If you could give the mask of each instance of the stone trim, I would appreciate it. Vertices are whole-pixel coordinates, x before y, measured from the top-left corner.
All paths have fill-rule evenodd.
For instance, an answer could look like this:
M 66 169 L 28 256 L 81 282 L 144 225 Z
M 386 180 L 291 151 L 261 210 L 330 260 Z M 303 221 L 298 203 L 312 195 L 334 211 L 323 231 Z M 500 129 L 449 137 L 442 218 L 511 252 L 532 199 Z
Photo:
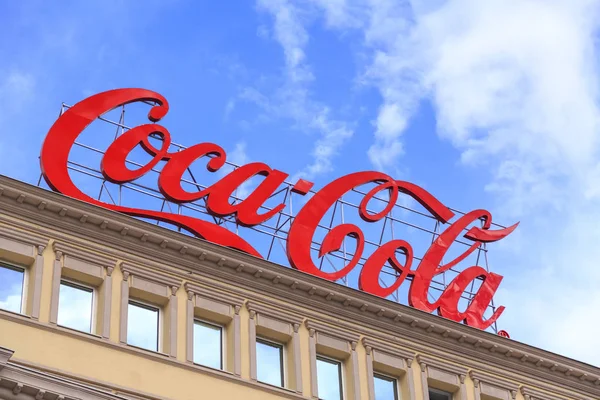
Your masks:
M 291 303 L 298 302 L 332 317 L 350 322 L 358 320 L 361 324 L 385 331 L 392 329 L 397 336 L 411 341 L 416 351 L 430 351 L 452 360 L 468 363 L 473 368 L 492 364 L 505 371 L 523 375 L 523 383 L 549 388 L 558 385 L 566 390 L 573 389 L 597 398 L 600 393 L 600 370 L 595 367 L 524 344 L 471 328 L 401 305 L 309 276 L 239 252 L 179 234 L 175 232 L 5 177 L 0 176 L 0 209 L 5 211 L 0 217 L 1 222 L 11 225 L 15 223 L 4 215 L 21 217 L 25 227 L 30 226 L 32 231 L 51 231 L 54 237 L 73 241 L 73 232 L 77 232 L 112 254 L 122 257 L 125 248 L 128 254 L 140 254 L 168 265 L 177 265 L 183 275 L 191 272 L 201 275 L 238 282 L 241 287 L 249 287 L 259 292 L 288 298 Z M 199 258 L 207 263 L 198 263 Z
M 92 329 L 91 334 L 96 334 L 106 339 L 109 339 L 112 302 L 112 273 L 116 264 L 116 259 L 102 257 L 91 252 L 54 242 L 55 258 L 53 265 L 52 287 L 50 313 L 50 322 L 57 325 L 59 302 L 60 285 L 63 278 L 72 279 L 90 287 L 94 288 L 94 306 L 92 318 Z M 68 251 L 68 253 L 56 249 L 62 249 Z M 76 274 L 75 278 L 67 275 Z
M 121 283 L 120 326 L 119 335 L 119 339 L 121 343 L 127 344 L 128 309 L 130 298 L 130 293 L 132 289 L 139 293 L 163 300 L 162 304 L 155 300 L 150 302 L 158 306 L 161 310 L 159 317 L 159 331 L 163 334 L 160 335 L 158 352 L 164 352 L 163 345 L 168 344 L 168 356 L 175 358 L 177 355 L 177 299 L 176 295 L 177 291 L 182 284 L 181 280 L 165 275 L 149 271 L 147 269 L 128 263 L 120 263 L 120 267 L 123 279 Z M 164 311 L 169 310 L 169 317 L 167 322 L 164 316 Z
M 469 371 L 469 375 L 473 381 L 475 389 L 475 400 L 481 400 L 481 395 L 483 394 L 491 398 L 502 400 L 512 400 L 516 399 L 517 394 L 519 387 L 519 385 L 510 381 L 482 372 L 472 370 Z
M 563 395 L 558 395 L 552 394 L 525 386 L 520 388 L 520 391 L 523 396 L 524 400 L 590 400 L 586 397 L 582 397 L 571 392 L 566 393 Z
M 440 382 L 447 387 L 443 388 L 435 388 L 445 390 L 449 389 L 457 395 L 459 400 L 467 400 L 467 396 L 465 384 L 465 380 L 467 373 L 467 368 L 444 362 L 437 359 L 422 355 L 417 355 L 417 360 L 420 366 L 421 372 L 421 380 L 424 400 L 429 400 L 429 387 L 431 381 L 435 381 Z
M 318 398 L 317 368 L 316 363 L 317 353 L 325 351 L 325 356 L 333 356 L 341 362 L 344 367 L 343 370 L 347 371 L 344 382 L 344 399 L 359 400 L 361 393 L 358 360 L 358 356 L 356 350 L 359 340 L 359 336 L 341 329 L 337 330 L 332 326 L 306 319 L 305 324 L 309 332 L 309 347 L 311 386 L 311 394 L 313 398 Z M 352 388 L 352 394 L 347 390 Z M 331 351 L 331 355 L 326 353 Z
M 41 299 L 43 268 L 43 258 L 42 254 L 48 241 L 40 236 L 35 234 L 30 236 L 17 229 L 10 230 L 5 226 L 0 226 L 0 261 L 4 261 L 8 264 L 13 264 L 22 268 L 25 270 L 25 276 L 23 284 L 23 301 L 21 313 L 30 316 L 35 319 L 39 319 Z
M 11 350 L 3 347 L 0 347 L 0 371 L 7 365 L 10 359 L 14 353 L 15 352 Z
M 186 360 L 190 363 L 194 363 L 193 356 L 193 330 L 195 318 L 195 310 L 205 310 L 220 317 L 220 321 L 211 321 L 223 326 L 224 331 L 223 334 L 227 337 L 227 330 L 231 331 L 233 354 L 233 365 L 227 365 L 227 360 L 223 359 L 224 370 L 231 370 L 237 376 L 241 376 L 241 332 L 240 313 L 243 300 L 240 296 L 227 293 L 219 290 L 215 290 L 205 285 L 197 285 L 186 281 L 184 288 L 187 294 L 186 309 Z M 229 340 L 224 340 L 225 345 Z M 225 358 L 225 351 L 223 355 Z
M 414 384 L 414 377 L 412 369 L 412 363 L 416 355 L 415 353 L 395 347 L 387 342 L 363 337 L 362 343 L 366 350 L 367 378 L 370 400 L 375 400 L 374 384 L 375 364 L 383 365 L 387 371 L 378 371 L 380 372 L 393 375 L 397 380 L 400 389 L 403 384 L 408 385 L 409 400 L 416 400 L 416 394 Z
M 301 323 L 301 318 L 292 314 L 284 313 L 272 307 L 262 304 L 249 301 L 246 304 L 250 317 L 249 323 L 250 373 L 250 378 L 256 380 L 256 371 L 257 367 L 256 352 L 256 348 L 257 328 L 261 330 L 261 336 L 283 344 L 286 352 L 291 355 L 291 363 L 287 363 L 283 366 L 285 377 L 285 386 L 288 387 L 298 393 L 302 393 L 302 360 L 299 332 L 299 328 Z M 289 366 L 292 366 L 293 371 L 289 370 Z M 293 385 L 290 381 L 293 376 Z

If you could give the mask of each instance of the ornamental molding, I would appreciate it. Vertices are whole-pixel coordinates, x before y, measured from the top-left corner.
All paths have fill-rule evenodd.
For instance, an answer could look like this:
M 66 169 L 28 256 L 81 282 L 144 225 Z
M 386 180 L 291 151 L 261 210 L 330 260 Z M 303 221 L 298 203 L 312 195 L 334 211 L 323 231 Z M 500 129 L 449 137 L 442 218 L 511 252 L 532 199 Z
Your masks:
M 477 380 L 480 382 L 486 383 L 509 391 L 517 391 L 519 388 L 519 384 L 516 383 L 503 377 L 499 377 L 497 374 L 493 374 L 474 370 L 470 370 L 469 374 L 472 380 Z
M 203 280 L 197 283 L 187 282 L 183 285 L 188 294 L 191 293 L 196 296 L 232 306 L 234 307 L 243 305 L 245 298 L 235 293 L 221 285 L 210 283 Z
M 144 280 L 150 281 L 166 287 L 174 287 L 179 288 L 182 284 L 182 280 L 171 276 L 166 274 L 159 273 L 137 265 L 126 262 L 120 262 L 120 268 L 123 273 L 125 278 L 126 273 Z
M 40 234 L 33 232 L 24 232 L 21 227 L 15 224 L 14 219 L 10 220 L 7 218 L 3 218 L 3 223 L 0 227 L 0 237 L 10 240 L 37 247 L 41 246 L 45 247 L 49 243 L 50 238 Z M 0 174 L 0 181 L 2 177 Z
M 7 365 L 10 359 L 14 353 L 15 352 L 11 350 L 3 347 L 0 347 L 0 371 Z
M 525 400 L 591 400 L 586 397 L 581 397 L 572 392 L 567 392 L 560 395 L 553 394 L 535 389 L 525 386 L 521 387 L 521 393 L 525 398 Z M 556 392 L 556 388 L 555 387 L 553 391 Z
M 312 319 L 305 320 L 305 325 L 308 330 L 314 330 L 317 334 L 321 334 L 335 338 L 340 339 L 349 343 L 357 343 L 360 338 L 360 334 L 344 329 L 337 329 L 333 326 L 328 323 L 325 323 Z
M 58 242 L 56 240 L 53 244 L 53 250 L 56 252 L 60 252 L 64 255 L 72 257 L 84 262 L 91 263 L 104 268 L 112 267 L 114 268 L 117 264 L 118 259 L 113 256 L 100 254 L 91 249 L 84 248 L 80 246 L 75 246 L 70 242 L 62 241 Z
M 396 345 L 395 341 L 391 340 L 383 340 L 368 336 L 361 339 L 362 343 L 365 348 L 369 347 L 373 350 L 387 354 L 396 357 L 401 358 L 405 360 L 408 367 L 409 367 L 416 356 L 416 353 L 406 349 L 400 347 Z
M 600 370 L 590 365 L 469 327 L 399 304 L 265 261 L 237 251 L 219 246 L 123 215 L 5 177 L 0 175 L 0 208 L 13 217 L 20 216 L 31 224 L 31 230 L 39 231 L 45 229 L 51 231 L 53 237 L 72 241 L 74 234 L 85 236 L 87 246 L 93 241 L 106 252 L 118 257 L 140 254 L 152 261 L 147 265 L 154 265 L 160 260 L 164 268 L 183 276 L 193 273 L 205 278 L 237 283 L 241 291 L 253 290 L 261 294 L 267 293 L 286 299 L 292 304 L 301 304 L 338 320 L 345 319 L 350 326 L 357 321 L 364 324 L 367 330 L 379 329 L 384 332 L 391 330 L 418 351 L 431 352 L 439 347 L 443 356 L 475 367 L 485 362 L 514 373 L 518 372 L 538 387 L 543 379 L 549 387 L 560 385 L 566 389 L 576 389 L 600 397 L 600 388 L 595 383 L 600 381 Z M 6 215 L 0 215 L 0 221 L 7 221 Z M 22 195 L 26 197 L 20 202 L 15 201 Z
M 460 377 L 462 382 L 467 373 L 467 368 L 462 366 L 456 365 L 446 360 L 435 358 L 421 354 L 419 354 L 416 356 L 418 364 L 428 367 L 432 367 L 439 370 L 454 374 Z
M 259 316 L 262 315 L 265 317 L 275 319 L 287 324 L 293 325 L 297 324 L 301 324 L 303 320 L 303 316 L 299 315 L 292 311 L 282 311 L 281 307 L 274 307 L 263 302 L 257 302 L 253 300 L 249 300 L 246 304 L 247 310 L 256 312 Z

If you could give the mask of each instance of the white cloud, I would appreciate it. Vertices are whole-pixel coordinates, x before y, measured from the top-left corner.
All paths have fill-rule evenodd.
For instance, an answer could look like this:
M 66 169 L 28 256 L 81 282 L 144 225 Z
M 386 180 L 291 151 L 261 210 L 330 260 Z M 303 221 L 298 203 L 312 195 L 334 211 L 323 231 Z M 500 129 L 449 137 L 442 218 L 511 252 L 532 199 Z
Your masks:
M 600 321 L 594 317 L 600 303 L 600 275 L 596 266 L 600 251 L 595 243 L 600 234 L 594 222 L 600 220 L 600 144 L 597 35 L 600 24 L 600 2 L 596 0 L 450 0 L 446 1 L 416 0 L 402 2 L 394 0 L 313 0 L 325 14 L 329 26 L 335 29 L 360 29 L 364 38 L 362 52 L 369 54 L 369 63 L 360 81 L 378 88 L 382 101 L 374 127 L 373 143 L 368 153 L 373 164 L 380 168 L 394 167 L 402 153 L 402 136 L 421 100 L 427 99 L 433 102 L 440 137 L 451 142 L 461 152 L 461 161 L 467 166 L 487 170 L 491 179 L 486 188 L 498 201 L 496 217 L 503 221 L 523 220 L 518 233 L 501 244 L 494 258 L 510 264 L 501 266 L 506 276 L 497 300 L 509 306 L 499 323 L 517 339 L 593 363 L 600 364 L 600 350 L 591 346 L 600 327 Z
M 332 167 L 331 161 L 345 141 L 351 137 L 353 132 L 348 123 L 331 118 L 331 112 L 329 108 L 311 97 L 308 86 L 316 79 L 306 59 L 305 49 L 309 41 L 309 36 L 305 27 L 310 21 L 309 13 L 301 7 L 296 6 L 293 1 L 283 0 L 258 0 L 258 8 L 269 13 L 273 18 L 272 36 L 282 47 L 285 59 L 284 82 L 273 94 L 268 96 L 253 88 L 247 88 L 239 95 L 243 99 L 255 103 L 271 116 L 293 119 L 302 129 L 308 128 L 315 131 L 319 134 L 312 152 L 313 160 L 296 176 L 312 179 L 321 174 L 331 171 Z M 266 28 L 261 28 L 258 34 L 262 37 L 266 37 Z

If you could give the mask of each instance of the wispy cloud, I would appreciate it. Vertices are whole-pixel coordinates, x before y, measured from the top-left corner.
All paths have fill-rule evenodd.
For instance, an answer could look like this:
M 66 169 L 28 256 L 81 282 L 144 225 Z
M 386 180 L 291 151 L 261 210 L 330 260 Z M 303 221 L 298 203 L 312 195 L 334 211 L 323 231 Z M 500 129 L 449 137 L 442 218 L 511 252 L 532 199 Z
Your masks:
M 509 306 L 502 321 L 517 339 L 600 364 L 600 350 L 589 348 L 594 337 L 572 327 L 583 326 L 592 333 L 600 329 L 600 322 L 591 318 L 600 303 L 598 261 L 600 252 L 593 243 L 600 233 L 593 222 L 600 219 L 600 140 L 598 84 L 598 35 L 600 2 L 593 0 L 554 1 L 494 0 L 476 2 L 465 0 L 436 1 L 416 0 L 401 2 L 394 0 L 313 0 L 312 4 L 321 9 L 331 29 L 357 30 L 363 34 L 362 52 L 368 60 L 360 81 L 377 88 L 382 99 L 373 128 L 373 141 L 367 155 L 376 167 L 384 169 L 396 166 L 403 151 L 402 138 L 421 101 L 430 101 L 434 106 L 439 136 L 455 146 L 464 165 L 489 173 L 487 189 L 497 200 L 501 216 L 505 220 L 524 219 L 518 236 L 526 245 L 509 238 L 500 258 L 512 265 L 500 267 L 508 275 L 497 299 Z
M 240 95 L 242 99 L 253 102 L 264 110 L 271 117 L 292 119 L 298 126 L 318 133 L 319 137 L 315 142 L 312 154 L 312 161 L 296 176 L 311 179 L 332 170 L 332 159 L 341 147 L 354 133 L 349 123 L 331 117 L 331 109 L 312 97 L 310 93 L 310 85 L 316 80 L 306 56 L 306 47 L 309 41 L 309 36 L 305 26 L 309 19 L 304 9 L 287 0 L 258 0 L 258 7 L 261 11 L 269 13 L 273 19 L 273 25 L 270 30 L 263 26 L 259 31 L 262 38 L 270 37 L 279 43 L 283 51 L 285 62 L 283 73 L 283 84 L 272 93 L 265 94 L 254 88 L 245 88 Z

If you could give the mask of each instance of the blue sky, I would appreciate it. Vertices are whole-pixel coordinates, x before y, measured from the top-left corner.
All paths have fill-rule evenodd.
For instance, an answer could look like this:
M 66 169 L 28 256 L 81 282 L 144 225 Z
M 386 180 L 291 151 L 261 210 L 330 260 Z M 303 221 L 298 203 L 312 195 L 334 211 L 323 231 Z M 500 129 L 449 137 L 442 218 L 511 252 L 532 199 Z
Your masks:
M 447 204 L 464 211 L 485 207 L 505 226 L 521 220 L 519 229 L 490 252 L 492 270 L 506 276 L 496 299 L 508 308 L 498 324 L 517 340 L 599 365 L 600 349 L 591 345 L 600 326 L 596 315 L 600 305 L 600 271 L 596 266 L 599 255 L 600 181 L 598 75 L 598 2 L 590 0 L 556 1 L 529 0 L 451 1 L 334 0 L 178 1 L 27 2 L 2 2 L 0 9 L 3 38 L 0 43 L 0 173 L 34 183 L 40 174 L 37 159 L 43 137 L 57 116 L 61 102 L 74 103 L 94 93 L 121 87 L 143 87 L 160 92 L 172 106 L 166 124 L 177 142 L 189 145 L 202 141 L 218 142 L 236 162 L 263 161 L 288 173 L 308 177 L 319 187 L 348 172 L 376 169 L 423 186 Z

